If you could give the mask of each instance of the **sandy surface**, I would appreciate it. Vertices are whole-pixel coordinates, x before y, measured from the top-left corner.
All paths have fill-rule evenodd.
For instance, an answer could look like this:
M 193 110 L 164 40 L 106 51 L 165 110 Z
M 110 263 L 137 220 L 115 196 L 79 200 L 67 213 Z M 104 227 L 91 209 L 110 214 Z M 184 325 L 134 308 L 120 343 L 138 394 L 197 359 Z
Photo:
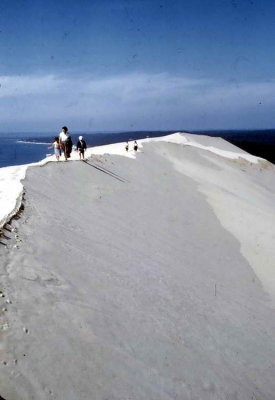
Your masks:
M 271 260 L 274 254 L 275 223 L 273 226 L 275 176 L 274 167 L 269 164 L 262 166 L 224 158 L 201 149 L 169 143 L 143 143 L 143 148 L 135 160 L 113 155 L 94 156 L 89 164 L 82 162 L 55 163 L 29 169 L 24 183 L 26 194 L 25 209 L 20 220 L 15 221 L 17 232 L 7 232 L 9 246 L 0 248 L 1 282 L 1 334 L 0 395 L 7 400 L 53 399 L 64 400 L 196 400 L 273 400 L 275 391 L 275 318 L 273 304 L 274 275 Z

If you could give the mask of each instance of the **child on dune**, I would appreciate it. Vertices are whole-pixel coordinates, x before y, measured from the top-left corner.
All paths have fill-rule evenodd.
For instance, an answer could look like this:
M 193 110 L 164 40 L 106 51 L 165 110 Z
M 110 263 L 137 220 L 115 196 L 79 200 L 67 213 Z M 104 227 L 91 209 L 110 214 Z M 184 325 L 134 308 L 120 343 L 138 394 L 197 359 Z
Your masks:
M 79 153 L 80 161 L 82 157 L 83 161 L 84 159 L 84 153 L 87 147 L 85 140 L 84 141 L 83 136 L 79 136 L 79 139 L 77 143 L 77 149 Z
M 56 155 L 56 160 L 59 161 L 61 153 L 60 145 L 59 140 L 59 139 L 60 138 L 56 137 L 55 136 L 54 141 L 52 145 L 54 149 L 55 157 Z

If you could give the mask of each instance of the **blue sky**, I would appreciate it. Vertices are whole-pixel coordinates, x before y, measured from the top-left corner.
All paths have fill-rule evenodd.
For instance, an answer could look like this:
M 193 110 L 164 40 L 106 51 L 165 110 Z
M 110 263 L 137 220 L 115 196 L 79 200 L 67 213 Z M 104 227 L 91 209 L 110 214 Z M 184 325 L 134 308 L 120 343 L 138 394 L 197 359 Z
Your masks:
M 161 129 L 242 129 L 275 128 L 275 78 L 275 2 L 267 0 L 195 0 L 191 1 L 117 0 L 0 0 L 0 40 L 1 52 L 0 75 L 0 131 L 45 131 L 58 130 L 64 123 L 74 131 Z

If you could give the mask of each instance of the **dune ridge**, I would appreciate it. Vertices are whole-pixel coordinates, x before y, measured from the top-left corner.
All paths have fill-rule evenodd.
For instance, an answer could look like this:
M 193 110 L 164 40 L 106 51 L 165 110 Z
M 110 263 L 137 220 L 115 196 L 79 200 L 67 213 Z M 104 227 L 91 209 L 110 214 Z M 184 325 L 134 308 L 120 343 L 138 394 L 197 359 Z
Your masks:
M 1 323 L 2 331 L 0 393 L 6 400 L 53 399 L 100 399 L 166 400 L 199 398 L 204 400 L 251 399 L 272 400 L 274 395 L 275 343 L 273 244 L 275 226 L 273 222 L 275 177 L 273 165 L 249 155 L 223 140 L 179 133 L 166 138 L 141 141 L 139 153 L 125 153 L 122 143 L 89 150 L 87 162 L 50 162 L 41 167 L 29 167 L 23 182 L 25 192 L 24 211 L 20 219 L 11 223 L 16 230 L 7 232 L 9 238 L 6 248 L 0 248 L 2 282 L 1 293 Z

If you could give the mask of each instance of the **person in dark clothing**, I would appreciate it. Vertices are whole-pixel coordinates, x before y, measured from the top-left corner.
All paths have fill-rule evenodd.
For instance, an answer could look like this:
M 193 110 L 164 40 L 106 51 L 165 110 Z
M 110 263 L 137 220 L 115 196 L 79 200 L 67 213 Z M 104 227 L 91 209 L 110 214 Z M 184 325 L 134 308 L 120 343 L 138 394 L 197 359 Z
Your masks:
M 138 149 L 138 144 L 136 140 L 134 143 L 134 151 L 137 151 Z
M 73 144 L 72 140 L 70 135 L 68 134 L 67 149 L 67 158 L 70 158 L 72 150 Z
M 77 143 L 77 149 L 79 153 L 80 161 L 82 157 L 83 161 L 84 159 L 84 155 L 85 151 L 87 148 L 86 142 L 85 141 L 82 136 L 79 136 L 79 139 Z

